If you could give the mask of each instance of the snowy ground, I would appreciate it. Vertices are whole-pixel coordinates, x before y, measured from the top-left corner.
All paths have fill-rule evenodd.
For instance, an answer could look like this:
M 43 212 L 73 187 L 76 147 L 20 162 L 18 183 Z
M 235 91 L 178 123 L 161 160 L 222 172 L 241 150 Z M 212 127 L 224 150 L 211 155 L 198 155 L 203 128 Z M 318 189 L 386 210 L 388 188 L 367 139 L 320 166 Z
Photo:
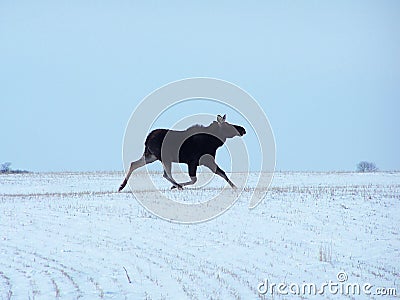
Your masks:
M 320 295 L 281 295 L 276 292 L 272 296 L 270 290 L 264 295 L 259 294 L 257 286 L 267 278 L 269 283 L 301 284 L 305 282 L 314 283 L 319 287 L 330 280 L 337 282 L 338 272 L 346 272 L 349 283 L 371 283 L 372 299 L 389 299 L 395 296 L 377 296 L 378 288 L 394 288 L 400 296 L 400 173 L 357 174 L 353 173 L 276 173 L 269 191 L 261 204 L 253 210 L 249 210 L 247 197 L 254 181 L 250 180 L 247 191 L 229 211 L 212 221 L 194 225 L 186 225 L 170 223 L 154 217 L 139 205 L 130 192 L 114 193 L 123 179 L 122 173 L 53 173 L 0 175 L 0 299 L 94 299 L 99 298 L 128 299 L 253 299 L 320 298 Z M 206 197 L 221 188 L 224 184 L 220 178 L 215 178 L 210 185 L 201 188 L 169 191 L 169 184 L 157 173 L 154 180 L 170 197 L 182 200 Z M 324 291 L 324 298 L 338 299 L 344 297 Z M 131 180 L 138 180 L 141 175 L 137 172 Z M 363 294 L 356 299 L 368 298 Z M 143 193 L 152 193 L 144 188 Z

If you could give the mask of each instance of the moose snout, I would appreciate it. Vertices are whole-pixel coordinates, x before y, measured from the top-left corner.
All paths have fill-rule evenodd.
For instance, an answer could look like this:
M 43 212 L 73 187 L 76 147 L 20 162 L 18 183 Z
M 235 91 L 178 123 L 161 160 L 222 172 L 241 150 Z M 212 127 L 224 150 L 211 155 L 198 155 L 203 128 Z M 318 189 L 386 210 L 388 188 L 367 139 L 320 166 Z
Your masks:
M 239 135 L 242 136 L 245 134 L 246 134 L 246 132 L 245 128 L 244 128 L 240 126 L 235 126 L 237 131 L 238 131 Z

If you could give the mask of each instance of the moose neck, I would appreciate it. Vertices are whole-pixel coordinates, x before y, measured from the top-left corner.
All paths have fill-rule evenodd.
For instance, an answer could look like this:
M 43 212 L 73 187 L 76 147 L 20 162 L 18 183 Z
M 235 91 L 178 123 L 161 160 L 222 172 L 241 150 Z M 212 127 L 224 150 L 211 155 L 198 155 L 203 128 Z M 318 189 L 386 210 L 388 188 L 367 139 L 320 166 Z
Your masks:
M 215 151 L 225 143 L 226 139 L 227 138 L 223 136 L 219 130 L 219 128 L 214 128 L 216 127 L 211 125 L 207 127 L 211 137 L 209 140 L 209 146 L 215 149 Z

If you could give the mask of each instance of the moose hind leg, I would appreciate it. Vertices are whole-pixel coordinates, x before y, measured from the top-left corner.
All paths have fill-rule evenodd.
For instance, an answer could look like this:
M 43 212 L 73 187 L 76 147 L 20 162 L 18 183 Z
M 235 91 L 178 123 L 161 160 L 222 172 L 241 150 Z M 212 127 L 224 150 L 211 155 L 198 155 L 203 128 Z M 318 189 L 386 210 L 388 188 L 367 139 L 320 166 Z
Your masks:
M 119 193 L 126 185 L 133 171 L 149 163 L 155 162 L 154 161 L 157 159 L 154 155 L 145 153 L 140 159 L 133 162 L 131 162 L 130 167 L 126 175 L 124 180 L 120 186 L 118 190 Z

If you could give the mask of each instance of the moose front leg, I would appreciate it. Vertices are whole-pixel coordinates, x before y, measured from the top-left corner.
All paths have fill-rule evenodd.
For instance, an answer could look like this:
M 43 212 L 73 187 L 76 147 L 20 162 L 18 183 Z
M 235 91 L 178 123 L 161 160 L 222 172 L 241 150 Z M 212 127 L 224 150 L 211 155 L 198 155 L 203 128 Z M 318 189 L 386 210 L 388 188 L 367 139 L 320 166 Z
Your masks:
M 196 183 L 197 181 L 197 177 L 191 177 L 191 180 L 186 182 L 180 183 L 178 184 L 181 185 L 183 188 L 183 186 L 192 185 Z M 176 187 L 174 184 L 171 188 L 171 189 L 175 189 Z
M 217 165 L 217 168 L 215 174 L 219 175 L 220 176 L 225 179 L 232 188 L 235 189 L 237 188 L 234 184 L 227 176 L 225 172 Z
M 207 156 L 203 156 L 201 160 L 201 164 L 207 167 L 214 173 L 220 176 L 227 181 L 230 186 L 235 189 L 236 187 L 233 182 L 229 179 L 224 171 L 216 164 L 215 159 L 214 157 L 210 155 L 205 155 Z
M 190 163 L 189 165 L 188 163 L 189 175 L 191 180 L 187 182 L 181 183 L 179 184 L 182 186 L 192 185 L 196 183 L 197 181 L 196 173 L 197 171 L 197 163 Z M 172 186 L 171 189 L 177 188 L 176 187 L 176 186 Z
M 174 185 L 172 186 L 174 186 L 179 189 L 182 189 L 182 185 L 178 184 L 173 178 L 171 172 L 172 163 L 170 162 L 163 162 L 164 171 L 163 176 L 166 179 Z

